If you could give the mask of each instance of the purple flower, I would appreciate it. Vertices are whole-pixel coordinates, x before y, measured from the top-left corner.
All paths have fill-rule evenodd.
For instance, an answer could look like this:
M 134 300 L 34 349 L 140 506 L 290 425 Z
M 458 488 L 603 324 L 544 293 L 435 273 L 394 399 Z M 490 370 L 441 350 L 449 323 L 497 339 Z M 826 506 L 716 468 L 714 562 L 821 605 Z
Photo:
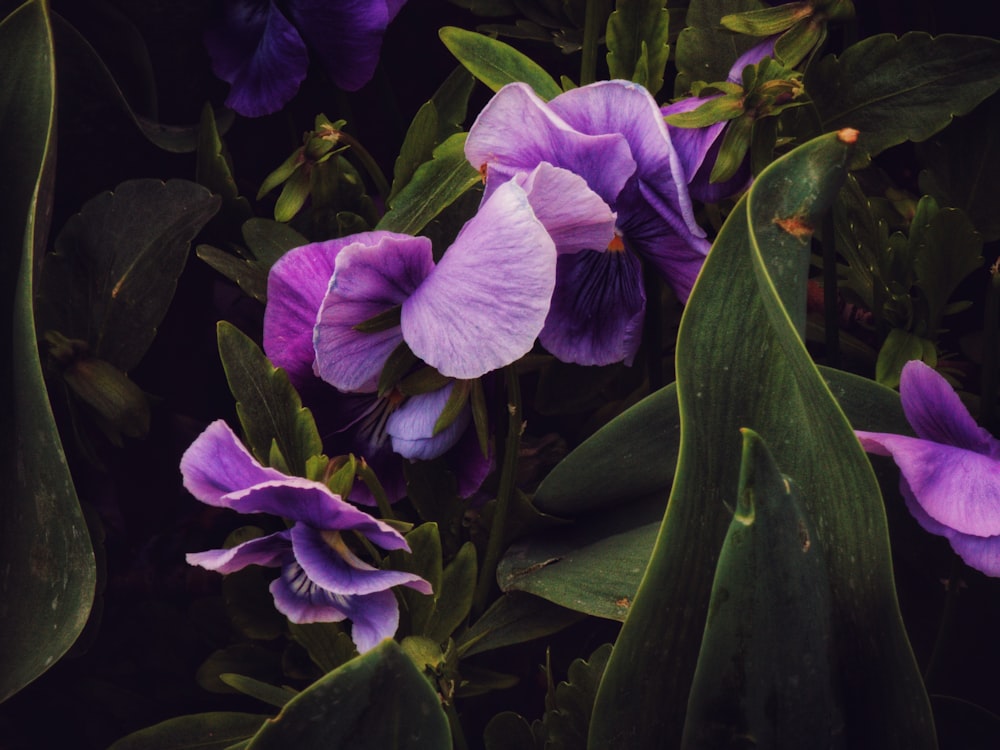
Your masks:
M 717 160 L 728 122 L 720 121 L 704 127 L 688 128 L 667 124 L 668 130 L 682 160 L 691 196 L 704 202 L 713 203 L 741 192 L 747 188 L 751 179 L 749 158 L 745 158 L 735 175 L 721 182 L 712 183 L 709 178 Z M 755 64 L 772 54 L 777 37 L 770 37 L 741 55 L 732 66 L 727 77 L 728 83 L 741 84 L 742 71 L 746 66 Z M 719 98 L 722 94 L 703 98 L 690 96 L 663 107 L 661 111 L 664 117 L 695 110 L 708 101 Z
M 289 0 L 286 6 L 294 24 L 283 14 L 274 0 L 225 0 L 221 21 L 205 33 L 205 41 L 215 74 L 232 85 L 226 104 L 238 113 L 252 117 L 272 113 L 282 108 L 296 93 L 308 70 L 307 40 L 316 53 L 334 82 L 344 90 L 357 90 L 371 79 L 378 60 L 384 32 L 406 0 Z
M 901 470 L 900 489 L 909 510 L 925 530 L 947 538 L 953 548 L 967 564 L 991 576 L 1000 576 L 1000 442 L 984 429 L 978 426 L 945 379 L 924 363 L 915 360 L 907 363 L 902 370 L 900 390 L 904 412 L 917 437 L 857 431 L 857 435 L 866 452 L 891 456 Z
M 541 165 L 558 167 L 582 178 L 587 190 L 573 192 L 615 217 L 614 231 L 584 241 L 567 242 L 551 228 L 558 254 L 555 291 L 540 339 L 543 345 L 560 360 L 593 366 L 633 360 L 639 346 L 645 302 L 642 280 L 642 260 L 651 263 L 673 288 L 680 299 L 686 301 L 709 247 L 703 232 L 695 222 L 681 164 L 656 103 L 644 88 L 624 81 L 607 81 L 572 89 L 545 103 L 526 84 L 512 83 L 500 90 L 481 112 L 470 131 L 465 148 L 467 159 L 486 175 L 486 199 L 511 180 L 522 182 Z M 533 208 L 545 224 L 545 210 L 529 192 Z M 539 190 L 539 197 L 552 193 Z
M 181 459 L 181 470 L 187 490 L 203 503 L 244 513 L 269 513 L 295 522 L 289 529 L 223 549 L 187 554 L 188 563 L 226 574 L 254 564 L 282 569 L 270 588 L 277 609 L 295 623 L 351 620 L 352 638 L 360 652 L 367 651 L 383 639 L 394 636 L 400 615 L 392 587 L 402 585 L 430 595 L 431 584 L 413 573 L 375 568 L 357 557 L 345 541 L 344 532 L 356 532 L 384 550 L 410 550 L 403 536 L 390 526 L 351 506 L 321 483 L 286 475 L 257 463 L 223 420 L 212 423 L 192 444 Z

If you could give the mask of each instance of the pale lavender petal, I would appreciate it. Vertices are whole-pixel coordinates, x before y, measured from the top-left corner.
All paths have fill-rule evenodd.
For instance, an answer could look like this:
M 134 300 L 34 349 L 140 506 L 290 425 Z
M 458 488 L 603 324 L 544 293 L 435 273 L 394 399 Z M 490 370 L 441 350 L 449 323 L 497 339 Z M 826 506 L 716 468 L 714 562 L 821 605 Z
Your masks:
M 356 243 L 344 248 L 337 257 L 336 269 L 321 307 L 314 334 L 318 376 L 342 391 L 375 392 L 380 373 L 388 356 L 403 340 L 398 326 L 376 333 L 358 332 L 354 326 L 403 303 L 434 269 L 431 242 L 427 238 L 402 235 L 383 236 L 373 245 Z
M 200 501 L 213 506 L 232 507 L 230 493 L 264 482 L 286 479 L 285 475 L 273 469 L 264 467 L 249 453 L 224 420 L 217 420 L 209 425 L 188 448 L 182 456 L 180 467 L 185 488 Z
M 742 75 L 743 69 L 747 66 L 756 64 L 767 57 L 773 56 L 774 47 L 779 35 L 775 35 L 766 38 L 762 41 L 745 52 L 733 63 L 726 79 L 731 83 L 742 84 Z
M 360 597 L 349 597 L 351 609 L 349 615 L 352 622 L 351 636 L 360 654 L 364 653 L 378 645 L 382 640 L 393 637 L 398 627 L 399 613 L 398 603 L 392 591 L 383 591 Z
M 530 173 L 523 173 L 514 179 L 525 191 L 532 209 L 554 242 L 558 253 L 571 253 L 586 249 L 593 250 L 604 250 L 614 237 L 616 215 L 602 198 L 592 191 L 582 177 L 565 169 L 555 167 L 544 161 Z
M 625 251 L 586 252 L 559 256 L 557 282 L 550 311 L 540 338 L 542 345 L 561 361 L 585 365 L 604 365 L 622 361 L 630 365 L 640 344 L 645 304 L 641 264 L 637 257 Z
M 296 562 L 283 567 L 280 576 L 273 581 L 269 588 L 274 599 L 276 608 L 292 622 L 298 624 L 317 622 L 340 622 L 348 617 L 348 610 L 352 608 L 349 601 L 352 597 L 345 597 L 331 594 L 310 580 L 303 569 Z
M 636 165 L 625 138 L 617 131 L 587 134 L 576 131 L 561 118 L 524 83 L 512 83 L 502 88 L 485 106 L 470 129 L 465 145 L 466 158 L 476 169 L 488 165 L 487 180 L 489 188 L 493 182 L 489 174 L 495 165 L 502 168 L 509 174 L 513 171 L 531 171 L 542 162 L 547 162 L 580 175 L 605 202 L 611 204 L 626 182 L 635 173 Z
M 267 567 L 276 567 L 286 565 L 293 560 L 290 532 L 286 530 L 248 541 L 227 549 L 219 549 L 187 554 L 185 558 L 188 564 L 199 566 L 209 570 L 225 574 L 231 573 L 251 565 L 257 565 Z
M 228 507 L 242 513 L 266 513 L 301 522 L 321 530 L 356 530 L 384 549 L 408 549 L 405 539 L 392 527 L 349 504 L 333 493 L 323 484 L 299 477 L 286 477 L 281 481 L 267 482 L 227 495 Z
M 921 361 L 912 359 L 904 365 L 900 380 L 900 392 L 904 412 L 915 433 L 921 438 L 943 444 L 961 448 L 1000 459 L 1000 443 L 986 430 L 978 426 L 956 393 L 943 376 Z
M 431 585 L 416 574 L 392 569 L 384 570 L 369 565 L 355 555 L 347 546 L 339 532 L 322 532 L 302 524 L 296 524 L 290 532 L 295 558 L 311 580 L 331 593 L 343 595 L 363 595 L 385 590 L 397 585 L 406 585 L 427 594 L 431 593 Z
M 261 3 L 244 0 L 228 0 L 224 5 L 224 16 L 220 25 L 206 32 L 205 44 L 211 58 L 213 70 L 217 76 L 232 86 L 225 104 L 244 116 L 255 117 L 277 111 L 295 95 L 308 70 L 308 55 L 304 43 L 296 30 L 272 2 Z
M 920 525 L 930 533 L 947 538 L 953 549 L 963 560 L 968 565 L 990 576 L 1000 577 L 1000 536 L 979 536 L 963 534 L 935 521 L 927 514 L 916 500 L 905 479 L 901 479 L 900 489 L 908 509 Z
M 384 33 L 389 23 L 404 3 L 399 0 L 393 0 L 392 7 L 383 0 L 292 0 L 289 5 L 292 17 L 322 61 L 328 73 L 338 87 L 351 91 L 358 90 L 371 79 L 378 61 Z
M 402 334 L 413 353 L 448 377 L 471 379 L 514 362 L 530 350 L 544 322 L 555 281 L 556 246 L 530 208 L 525 191 L 513 182 L 503 185 L 481 205 L 477 214 L 464 226 L 452 246 L 420 287 L 402 305 Z
M 920 505 L 935 520 L 961 533 L 984 537 L 1000 534 L 1000 463 L 990 457 L 967 450 L 922 439 L 890 434 L 855 431 L 865 451 L 881 455 L 891 455 Z
M 392 439 L 393 450 L 400 455 L 409 459 L 429 460 L 440 456 L 456 444 L 471 421 L 471 410 L 467 405 L 452 423 L 435 436 L 432 431 L 454 387 L 454 383 L 450 383 L 445 387 L 429 393 L 410 396 L 388 419 L 387 430 Z

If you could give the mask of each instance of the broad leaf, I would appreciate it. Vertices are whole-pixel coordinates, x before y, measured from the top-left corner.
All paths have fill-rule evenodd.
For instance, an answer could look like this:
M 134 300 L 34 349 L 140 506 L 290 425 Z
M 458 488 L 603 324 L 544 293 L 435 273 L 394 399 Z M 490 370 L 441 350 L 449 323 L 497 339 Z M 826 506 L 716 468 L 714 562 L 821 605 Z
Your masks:
M 669 15 L 662 0 L 618 0 L 615 10 L 608 19 L 606 40 L 608 48 L 607 61 L 611 78 L 630 80 L 644 85 L 654 97 L 663 86 L 663 76 L 669 53 L 668 37 L 669 31 Z M 637 77 L 637 67 L 646 49 L 646 76 Z
M 270 716 L 247 713 L 231 712 L 209 712 L 173 718 L 131 734 L 115 742 L 108 750 L 224 750 L 241 741 L 252 737 Z
M 52 195 L 55 105 L 52 37 L 46 2 L 31 0 L 0 23 L 0 170 L 4 183 L 4 200 L 0 202 L 0 422 L 5 426 L 0 441 L 0 465 L 6 486 L 0 496 L 0 665 L 0 702 L 7 699 L 52 666 L 69 648 L 83 629 L 92 605 L 96 578 L 94 557 L 88 532 L 68 469 L 45 388 L 36 341 L 37 335 L 32 306 L 35 264 L 45 246 Z
M 675 81 L 674 96 L 680 96 L 689 92 L 693 81 L 713 82 L 726 80 L 731 66 L 741 54 L 760 42 L 756 38 L 737 34 L 721 27 L 720 23 L 722 16 L 762 8 L 762 3 L 757 0 L 692 0 L 685 18 L 687 26 L 680 32 L 676 45 L 676 63 L 678 74 Z
M 968 113 L 1000 87 L 1000 41 L 985 37 L 958 35 L 931 36 L 920 32 L 910 32 L 898 38 L 890 33 L 869 37 L 847 48 L 840 57 L 827 56 L 808 69 L 804 84 L 820 115 L 823 130 L 851 127 L 861 131 L 853 166 L 864 166 L 871 157 L 890 147 L 908 140 L 923 141 L 948 125 L 954 116 Z
M 581 619 L 581 615 L 565 608 L 557 606 L 540 598 L 519 592 L 513 592 L 499 597 L 480 618 L 457 639 L 458 654 L 463 658 L 479 653 L 532 640 L 553 634 Z
M 801 312 L 783 307 L 800 294 L 782 285 L 805 282 L 797 278 L 801 255 L 809 253 L 808 238 L 842 182 L 854 133 L 841 131 L 817 138 L 772 164 L 738 203 L 716 241 L 684 312 L 677 344 L 677 385 L 682 434 L 676 478 L 654 551 L 612 655 L 598 695 L 589 741 L 591 748 L 677 746 L 708 608 L 711 582 L 738 488 L 740 429 L 750 427 L 770 444 L 776 462 L 801 488 L 802 507 L 813 521 L 819 543 L 826 550 L 833 622 L 831 647 L 836 649 L 846 744 L 858 748 L 933 748 L 935 741 L 929 705 L 900 617 L 892 577 L 885 514 L 874 474 L 844 415 L 804 347 L 795 322 Z
M 455 27 L 445 27 L 438 32 L 442 40 L 455 57 L 477 78 L 495 92 L 508 83 L 521 82 L 528 83 L 543 100 L 549 100 L 563 92 L 552 77 L 539 65 L 509 45 L 487 36 Z
M 404 654 L 396 642 L 387 639 L 368 652 L 335 669 L 290 700 L 276 717 L 264 724 L 248 745 L 249 750 L 323 749 L 380 750 L 391 747 L 400 750 L 449 750 L 452 746 L 448 722 L 436 692 L 411 659 Z

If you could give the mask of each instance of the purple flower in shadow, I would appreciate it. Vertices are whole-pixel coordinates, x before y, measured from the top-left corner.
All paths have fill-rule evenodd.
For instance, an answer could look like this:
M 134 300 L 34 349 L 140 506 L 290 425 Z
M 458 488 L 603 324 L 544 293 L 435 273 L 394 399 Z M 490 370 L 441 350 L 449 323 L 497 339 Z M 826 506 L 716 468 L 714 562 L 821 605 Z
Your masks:
M 642 261 L 648 262 L 666 279 L 680 299 L 685 302 L 710 246 L 695 221 L 682 166 L 655 101 L 643 87 L 623 81 L 604 81 L 566 92 L 545 103 L 527 84 L 508 84 L 491 99 L 472 126 L 465 146 L 466 158 L 486 176 L 485 200 L 512 180 L 527 184 L 528 176 L 541 165 L 555 167 L 582 178 L 582 185 L 571 193 L 579 201 L 586 200 L 614 219 L 613 231 L 568 243 L 551 229 L 558 253 L 555 290 L 539 341 L 560 360 L 592 366 L 632 361 L 639 346 L 646 300 L 642 280 Z M 531 205 L 545 224 L 546 211 L 530 190 Z M 550 196 L 552 191 L 538 189 L 538 196 Z
M 392 587 L 402 585 L 430 595 L 431 584 L 413 573 L 375 568 L 357 557 L 344 540 L 344 532 L 356 532 L 384 550 L 410 550 L 401 533 L 342 500 L 321 483 L 297 477 L 290 477 L 256 462 L 223 420 L 211 423 L 182 456 L 181 469 L 185 486 L 200 502 L 245 513 L 268 513 L 295 522 L 289 529 L 222 549 L 187 554 L 186 562 L 225 574 L 253 565 L 280 568 L 280 574 L 269 587 L 277 609 L 295 623 L 351 620 L 351 637 L 361 653 L 395 634 L 399 618 L 398 605 Z
M 352 91 L 360 88 L 371 79 L 379 57 L 384 32 L 406 0 L 289 0 L 285 6 L 292 20 L 286 17 L 274 0 L 225 0 L 220 21 L 206 32 L 205 41 L 215 74 L 232 86 L 226 104 L 238 113 L 252 117 L 272 113 L 282 108 L 296 93 L 308 70 L 307 42 L 316 53 L 333 81 L 341 88 Z
M 751 179 L 749 157 L 745 159 L 735 174 L 728 179 L 717 183 L 710 182 L 710 177 L 721 148 L 728 122 L 720 121 L 707 126 L 695 128 L 684 128 L 667 123 L 668 130 L 682 160 L 691 196 L 706 203 L 715 203 L 727 197 L 740 193 L 748 187 Z M 777 37 L 770 37 L 741 55 L 731 67 L 727 79 L 729 83 L 740 84 L 743 70 L 746 66 L 755 64 L 772 55 Z M 684 98 L 663 107 L 662 112 L 664 117 L 699 109 L 705 102 L 722 95 L 702 98 L 693 96 Z
M 1000 442 L 977 424 L 944 378 L 920 361 L 909 361 L 901 372 L 900 391 L 904 412 L 917 437 L 860 431 L 856 433 L 864 449 L 870 453 L 892 457 L 901 471 L 900 490 L 909 510 L 925 530 L 948 539 L 953 548 L 967 564 L 991 576 L 1000 576 Z

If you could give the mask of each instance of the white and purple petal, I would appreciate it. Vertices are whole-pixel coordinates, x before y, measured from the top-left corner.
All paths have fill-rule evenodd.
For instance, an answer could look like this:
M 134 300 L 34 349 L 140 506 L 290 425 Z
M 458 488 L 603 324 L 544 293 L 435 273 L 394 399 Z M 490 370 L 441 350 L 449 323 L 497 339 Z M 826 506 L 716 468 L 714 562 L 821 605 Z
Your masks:
M 374 392 L 386 359 L 403 339 L 398 325 L 379 332 L 360 332 L 354 327 L 407 301 L 434 268 L 431 242 L 427 238 L 393 234 L 380 237 L 374 244 L 358 241 L 342 249 L 337 257 L 335 271 L 320 309 L 313 340 L 316 353 L 316 373 L 324 380 L 342 391 Z
M 257 565 L 265 567 L 275 567 L 287 565 L 294 560 L 290 532 L 287 530 L 247 541 L 227 549 L 219 549 L 187 554 L 185 559 L 188 564 L 199 566 L 209 570 L 225 574 L 240 570 L 250 565 Z
M 442 455 L 456 444 L 471 422 L 471 409 L 467 404 L 452 423 L 435 436 L 434 427 L 455 387 L 452 381 L 444 387 L 428 393 L 411 396 L 389 417 L 386 428 L 392 439 L 393 450 L 399 455 L 412 460 L 431 460 Z
M 279 481 L 287 478 L 281 472 L 261 465 L 247 450 L 224 420 L 216 420 L 207 427 L 188 448 L 181 458 L 180 467 L 185 488 L 196 498 L 206 504 L 221 507 L 230 507 L 230 493 L 267 481 Z
M 308 55 L 304 43 L 295 28 L 281 13 L 272 0 L 228 0 L 224 4 L 224 15 L 220 24 L 205 33 L 205 43 L 216 75 L 232 85 L 225 104 L 243 116 L 255 117 L 278 111 L 294 96 L 307 73 Z
M 641 263 L 635 255 L 622 250 L 602 252 L 585 251 L 569 255 L 561 255 L 558 260 L 557 283 L 550 310 L 540 337 L 541 344 L 561 361 L 585 365 L 604 365 L 621 362 L 631 365 L 640 343 L 646 299 L 643 287 Z
M 448 377 L 471 379 L 514 362 L 530 350 L 544 322 L 555 281 L 556 265 L 556 246 L 532 210 L 524 190 L 512 181 L 501 186 L 481 205 L 476 215 L 468 222 L 432 272 L 402 306 L 402 334 L 413 353 Z

